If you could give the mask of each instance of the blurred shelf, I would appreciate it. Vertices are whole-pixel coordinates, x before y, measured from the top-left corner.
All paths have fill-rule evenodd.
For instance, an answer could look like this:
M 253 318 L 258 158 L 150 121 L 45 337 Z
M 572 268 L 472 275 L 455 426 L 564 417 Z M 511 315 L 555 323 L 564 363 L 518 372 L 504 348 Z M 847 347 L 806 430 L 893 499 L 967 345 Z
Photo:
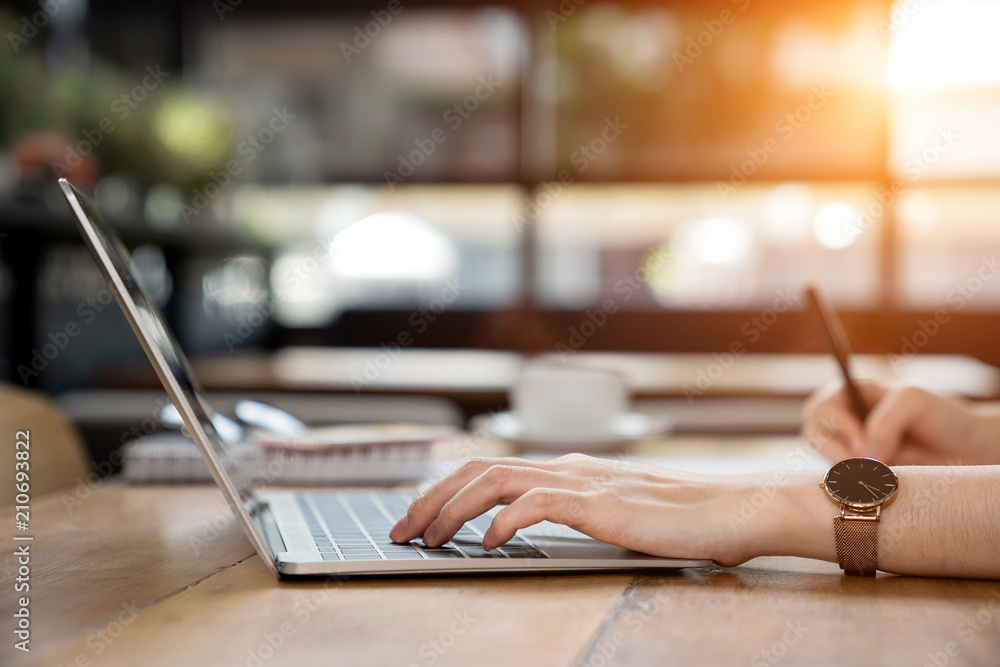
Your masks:
M 127 244 L 144 243 L 154 243 L 162 246 L 182 248 L 216 248 L 220 250 L 231 250 L 235 249 L 265 253 L 270 252 L 271 247 L 206 218 L 196 224 L 186 225 L 182 224 L 169 228 L 156 227 L 143 220 L 108 217 L 108 221 L 120 235 Z M 26 232 L 45 237 L 49 240 L 58 242 L 73 241 L 82 243 L 82 238 L 68 207 L 64 213 L 56 213 L 42 205 L 0 199 L 0 231 L 11 233 Z
M 506 405 L 507 395 L 529 357 L 503 351 L 407 349 L 390 352 L 381 348 L 342 348 L 296 347 L 265 353 L 207 357 L 193 360 L 194 370 L 207 389 L 237 391 L 315 391 L 336 393 L 433 395 L 451 398 L 464 405 Z M 801 398 L 840 379 L 835 361 L 824 355 L 774 355 L 748 354 L 733 359 L 727 366 L 718 354 L 597 353 L 579 352 L 571 356 L 571 364 L 613 369 L 622 373 L 635 399 L 668 398 L 696 402 L 702 398 L 776 397 Z M 922 387 L 938 393 L 960 395 L 976 399 L 992 399 L 1000 396 L 1000 369 L 962 355 L 920 355 L 895 365 L 889 356 L 857 355 L 854 360 L 855 375 Z M 122 366 L 104 376 L 106 386 L 129 387 L 158 386 L 158 379 L 146 362 Z M 561 363 L 558 354 L 534 357 Z

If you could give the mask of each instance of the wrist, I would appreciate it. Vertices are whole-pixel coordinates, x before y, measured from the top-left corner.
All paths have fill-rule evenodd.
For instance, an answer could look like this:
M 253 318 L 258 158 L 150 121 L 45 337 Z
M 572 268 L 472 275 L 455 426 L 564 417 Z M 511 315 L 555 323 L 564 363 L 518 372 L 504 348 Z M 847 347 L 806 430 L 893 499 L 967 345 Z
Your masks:
M 770 472 L 745 476 L 739 496 L 737 513 L 738 519 L 732 522 L 741 529 L 746 549 L 740 556 L 745 560 L 760 556 L 793 556 L 836 561 L 836 547 L 833 532 L 834 507 L 819 485 L 823 478 L 823 470 L 811 470 Z

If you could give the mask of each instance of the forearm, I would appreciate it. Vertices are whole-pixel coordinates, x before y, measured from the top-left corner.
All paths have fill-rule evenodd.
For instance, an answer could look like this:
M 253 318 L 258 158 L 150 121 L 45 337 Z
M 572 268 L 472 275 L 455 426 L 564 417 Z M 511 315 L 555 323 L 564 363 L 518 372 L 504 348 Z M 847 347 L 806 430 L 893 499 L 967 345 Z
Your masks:
M 894 468 L 899 480 L 899 490 L 893 502 L 882 510 L 879 532 L 879 569 L 886 572 L 923 576 L 945 576 L 1000 579 L 1000 466 L 972 466 L 954 467 L 921 466 Z M 772 509 L 766 505 L 760 513 L 760 531 L 749 537 L 749 556 L 768 555 L 789 555 L 836 561 L 833 519 L 839 512 L 838 507 L 819 486 L 823 473 L 814 470 L 783 473 L 769 478 L 777 486 Z

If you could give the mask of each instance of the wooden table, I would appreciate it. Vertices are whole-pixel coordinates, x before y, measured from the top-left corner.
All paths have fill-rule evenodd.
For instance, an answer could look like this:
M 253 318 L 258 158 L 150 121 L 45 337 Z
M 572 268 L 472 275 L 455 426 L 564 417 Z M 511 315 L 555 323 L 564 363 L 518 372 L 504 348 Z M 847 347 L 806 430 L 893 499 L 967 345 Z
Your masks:
M 5 540 L 0 606 L 3 627 L 0 664 L 188 666 L 331 665 L 525 667 L 632 665 L 997 665 L 1000 661 L 1000 582 L 878 576 L 875 580 L 844 579 L 834 564 L 788 558 L 757 559 L 741 567 L 684 571 L 666 575 L 604 574 L 562 576 L 462 577 L 276 582 L 251 549 L 215 487 L 132 487 L 114 482 L 84 490 L 85 499 L 68 505 L 60 495 L 37 499 L 32 509 L 31 654 L 14 650 L 11 630 L 17 565 L 11 555 L 12 512 L 0 512 Z

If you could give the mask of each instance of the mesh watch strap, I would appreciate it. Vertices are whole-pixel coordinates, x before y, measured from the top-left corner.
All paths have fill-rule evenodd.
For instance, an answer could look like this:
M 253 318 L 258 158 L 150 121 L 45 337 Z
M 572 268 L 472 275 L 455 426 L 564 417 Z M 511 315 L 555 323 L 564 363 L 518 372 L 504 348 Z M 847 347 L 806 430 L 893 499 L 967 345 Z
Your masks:
M 854 519 L 837 516 L 834 521 L 838 562 L 847 575 L 874 576 L 877 568 L 878 550 L 878 521 L 870 519 Z

